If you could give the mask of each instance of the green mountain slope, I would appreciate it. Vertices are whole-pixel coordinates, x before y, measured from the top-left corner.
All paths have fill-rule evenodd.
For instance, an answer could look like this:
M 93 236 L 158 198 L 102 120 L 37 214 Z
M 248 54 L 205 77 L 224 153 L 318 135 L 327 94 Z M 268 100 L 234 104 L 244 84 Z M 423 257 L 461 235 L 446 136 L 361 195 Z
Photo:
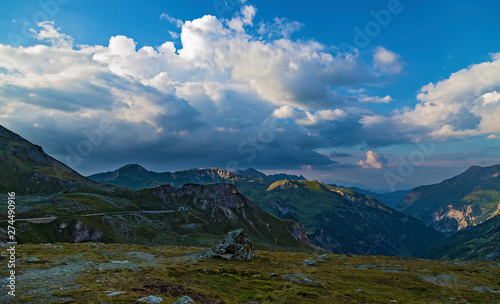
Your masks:
M 102 188 L 101 186 L 87 179 L 65 165 L 46 154 L 41 147 L 33 144 L 0 125 L 0 192 L 4 193 L 13 191 L 33 194 L 37 193 L 50 194 L 73 189 L 92 188 Z
M 302 225 L 292 221 L 279 219 L 265 212 L 239 193 L 233 185 L 226 184 L 202 185 L 189 184 L 177 189 L 167 186 L 137 191 L 118 189 L 111 193 L 81 192 L 64 193 L 39 200 L 32 200 L 31 196 L 17 196 L 17 229 L 16 240 L 21 243 L 76 242 L 96 241 L 110 243 L 124 243 L 158 245 L 172 244 L 188 246 L 212 246 L 229 231 L 239 228 L 244 228 L 253 241 L 261 248 L 284 249 L 310 249 L 306 232 Z M 6 238 L 6 216 L 0 216 L 1 223 L 0 237 Z
M 416 256 L 425 248 L 442 239 L 442 235 L 433 229 L 427 227 L 415 218 L 405 215 L 386 206 L 372 198 L 352 191 L 323 184 L 317 181 L 296 181 L 284 180 L 273 183 L 267 190 L 265 196 L 255 199 L 267 211 L 281 218 L 291 219 L 303 223 L 315 244 L 336 253 L 374 254 L 385 255 Z
M 421 255 L 425 258 L 440 259 L 477 260 L 493 260 L 500 261 L 500 215 L 498 215 L 479 225 L 465 229 L 438 243 L 427 250 Z
M 485 167 L 473 166 L 463 173 L 455 177 L 434 185 L 418 187 L 411 191 L 396 207 L 397 210 L 413 216 L 421 220 L 426 224 L 446 234 L 452 234 L 469 226 L 479 224 L 487 220 L 500 213 L 500 164 L 495 166 Z

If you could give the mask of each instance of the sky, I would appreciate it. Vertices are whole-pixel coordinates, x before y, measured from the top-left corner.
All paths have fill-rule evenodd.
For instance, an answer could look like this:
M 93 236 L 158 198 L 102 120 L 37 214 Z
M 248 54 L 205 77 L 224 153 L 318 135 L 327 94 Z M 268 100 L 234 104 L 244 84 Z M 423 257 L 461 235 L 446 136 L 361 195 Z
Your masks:
M 332 1 L 189 0 L 147 1 L 82 1 L 70 0 L 0 1 L 0 124 L 42 147 L 46 152 L 84 175 L 113 170 L 130 163 L 138 163 L 150 170 L 162 172 L 205 167 L 217 167 L 230 170 L 253 168 L 269 173 L 285 172 L 340 185 L 360 187 L 383 192 L 436 183 L 459 174 L 472 165 L 486 166 L 499 163 L 500 133 L 500 2 L 491 0 L 479 1 L 374 0 Z

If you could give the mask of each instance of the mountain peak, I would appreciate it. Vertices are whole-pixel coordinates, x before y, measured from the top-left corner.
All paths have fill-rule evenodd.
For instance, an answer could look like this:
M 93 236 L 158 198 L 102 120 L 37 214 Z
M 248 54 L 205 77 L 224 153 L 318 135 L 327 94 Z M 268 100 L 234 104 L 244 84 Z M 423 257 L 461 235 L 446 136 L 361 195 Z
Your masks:
M 2 146 L 6 147 L 7 142 L 20 142 L 24 144 L 31 144 L 31 143 L 19 135 L 0 125 L 0 143 L 2 143 Z
M 148 171 L 145 168 L 138 164 L 128 164 L 118 169 L 118 171 L 127 170 L 145 171 Z
M 426 224 L 447 234 L 451 234 L 470 226 L 477 225 L 498 214 L 498 208 L 499 204 L 497 198 L 500 194 L 500 181 L 497 176 L 500 176 L 500 165 L 487 166 L 489 167 L 472 166 L 464 172 L 454 177 L 437 184 L 426 186 L 421 186 L 414 189 L 400 202 L 396 205 L 396 209 L 416 217 L 421 220 Z
M 263 175 L 265 174 L 253 168 L 249 168 L 243 171 L 243 172 L 247 173 L 251 173 L 256 174 Z
M 0 189 L 14 190 L 25 193 L 55 193 L 70 187 L 75 187 L 82 185 L 88 186 L 94 184 L 70 168 L 45 153 L 41 147 L 32 143 L 15 133 L 0 125 L 0 153 L 2 157 L 0 160 Z

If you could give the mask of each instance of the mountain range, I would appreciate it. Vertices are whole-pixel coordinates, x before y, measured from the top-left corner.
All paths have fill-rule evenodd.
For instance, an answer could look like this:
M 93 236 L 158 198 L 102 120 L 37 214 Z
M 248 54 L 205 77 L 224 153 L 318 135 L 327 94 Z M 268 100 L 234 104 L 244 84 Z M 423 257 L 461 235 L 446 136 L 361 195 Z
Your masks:
M 18 224 L 17 240 L 22 243 L 73 242 L 95 241 L 112 243 L 173 244 L 188 246 L 212 246 L 231 229 L 244 228 L 258 248 L 296 250 L 316 250 L 323 248 L 335 253 L 343 253 L 418 257 L 472 259 L 499 259 L 498 239 L 499 177 L 500 166 L 473 167 L 460 175 L 436 185 L 415 188 L 396 205 L 397 212 L 374 198 L 377 194 L 361 189 L 348 189 L 315 181 L 308 181 L 302 176 L 282 174 L 267 175 L 254 169 L 231 171 L 214 168 L 207 168 L 159 173 L 147 170 L 137 164 L 125 166 L 117 170 L 85 177 L 43 152 L 42 148 L 29 142 L 18 135 L 0 126 L 0 190 L 4 193 L 14 191 L 18 194 L 17 212 Z M 378 195 L 392 205 L 396 197 L 405 195 L 405 191 Z M 0 237 L 5 237 L 5 215 L 0 217 Z M 450 235 L 459 230 L 464 230 L 446 239 L 439 231 Z
M 440 233 L 427 227 L 413 217 L 405 215 L 384 205 L 373 198 L 348 189 L 327 185 L 317 181 L 307 181 L 304 177 L 283 174 L 269 176 L 254 169 L 230 171 L 213 168 L 206 168 L 160 173 L 149 171 L 136 164 L 124 166 L 114 171 L 89 176 L 93 181 L 108 183 L 117 186 L 129 187 L 132 189 L 164 183 L 180 188 L 186 183 L 210 184 L 223 182 L 235 185 L 239 191 L 264 210 L 278 218 L 291 220 L 304 224 L 311 241 L 316 245 L 337 253 L 395 255 L 404 256 L 418 256 L 422 250 L 444 238 Z
M 176 189 L 169 185 L 141 190 L 131 190 L 119 187 L 99 184 L 80 175 L 68 167 L 44 153 L 42 148 L 31 143 L 1 126 L 0 131 L 0 188 L 4 193 L 16 191 L 16 240 L 21 243 L 76 242 L 95 241 L 113 243 L 132 243 L 153 245 L 170 244 L 209 246 L 215 244 L 231 230 L 244 227 L 258 248 L 302 250 L 312 250 L 304 228 L 301 224 L 288 220 L 281 220 L 265 212 L 237 191 L 235 186 L 227 184 L 215 184 L 204 186 L 192 184 L 187 184 Z M 7 212 L 3 212 L 0 216 L 1 225 L 0 234 L 1 240 L 6 239 Z

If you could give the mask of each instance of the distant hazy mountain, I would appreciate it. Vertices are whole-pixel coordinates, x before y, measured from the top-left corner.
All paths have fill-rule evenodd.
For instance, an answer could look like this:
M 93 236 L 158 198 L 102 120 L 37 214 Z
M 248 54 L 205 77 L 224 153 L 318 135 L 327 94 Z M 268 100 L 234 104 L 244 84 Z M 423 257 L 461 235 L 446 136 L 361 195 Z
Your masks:
M 212 245 L 219 242 L 231 229 L 244 228 L 259 248 L 298 249 L 310 248 L 304 227 L 296 222 L 278 219 L 264 211 L 238 192 L 235 186 L 227 184 L 200 185 L 188 184 L 176 189 L 168 185 L 144 190 L 132 190 L 98 184 L 83 177 L 71 169 L 44 153 L 41 147 L 34 145 L 16 134 L 0 126 L 0 188 L 3 193 L 16 191 L 16 215 L 17 221 L 16 241 L 22 243 L 77 242 L 93 241 L 119 243 L 197 245 Z M 227 178 L 221 169 L 207 169 L 202 172 L 188 170 L 173 174 L 173 180 L 216 180 L 220 177 Z M 120 175 L 136 181 L 156 177 L 136 164 L 122 168 L 114 178 L 120 180 Z M 0 214 L 0 239 L 6 240 L 7 212 Z
M 302 180 L 306 181 L 307 180 L 304 176 L 300 175 L 300 176 L 295 175 L 283 174 L 271 174 L 273 175 L 268 175 L 268 176 L 273 182 L 283 180 Z
M 264 209 L 281 218 L 287 218 L 303 223 L 308 231 L 313 242 L 322 247 L 337 253 L 371 254 L 384 255 L 416 256 L 420 254 L 420 251 L 445 237 L 435 230 L 427 227 L 415 218 L 405 215 L 382 204 L 373 198 L 346 189 L 338 188 L 315 181 L 296 181 L 284 180 L 273 183 L 267 190 L 265 196 L 255 199 Z
M 446 234 L 452 234 L 471 225 L 477 225 L 487 220 L 500 213 L 500 164 L 495 166 L 485 167 L 473 166 L 463 173 L 455 177 L 434 185 L 417 187 L 410 192 L 396 207 L 396 209 L 419 219 L 429 226 L 434 228 Z
M 376 199 L 385 205 L 393 208 L 412 190 L 400 190 L 392 192 L 383 193 L 379 193 L 359 188 L 360 187 L 349 187 L 345 189 L 347 189 L 355 191 L 359 193 L 367 195 L 372 197 Z
M 149 171 L 137 164 L 130 164 L 114 171 L 96 174 L 89 176 L 88 178 L 97 182 L 126 188 L 134 190 L 149 188 L 167 184 L 176 187 L 180 187 L 185 184 L 192 183 L 203 184 L 203 185 L 223 182 L 232 184 L 243 182 L 262 183 L 269 184 L 275 181 L 273 177 L 267 176 L 263 173 L 251 168 L 246 170 L 231 171 L 215 168 L 207 168 L 183 170 L 174 172 L 165 172 L 161 173 Z
M 500 214 L 481 224 L 465 229 L 438 243 L 427 250 L 423 253 L 422 257 L 434 259 L 448 259 L 471 260 L 491 260 L 500 261 Z

